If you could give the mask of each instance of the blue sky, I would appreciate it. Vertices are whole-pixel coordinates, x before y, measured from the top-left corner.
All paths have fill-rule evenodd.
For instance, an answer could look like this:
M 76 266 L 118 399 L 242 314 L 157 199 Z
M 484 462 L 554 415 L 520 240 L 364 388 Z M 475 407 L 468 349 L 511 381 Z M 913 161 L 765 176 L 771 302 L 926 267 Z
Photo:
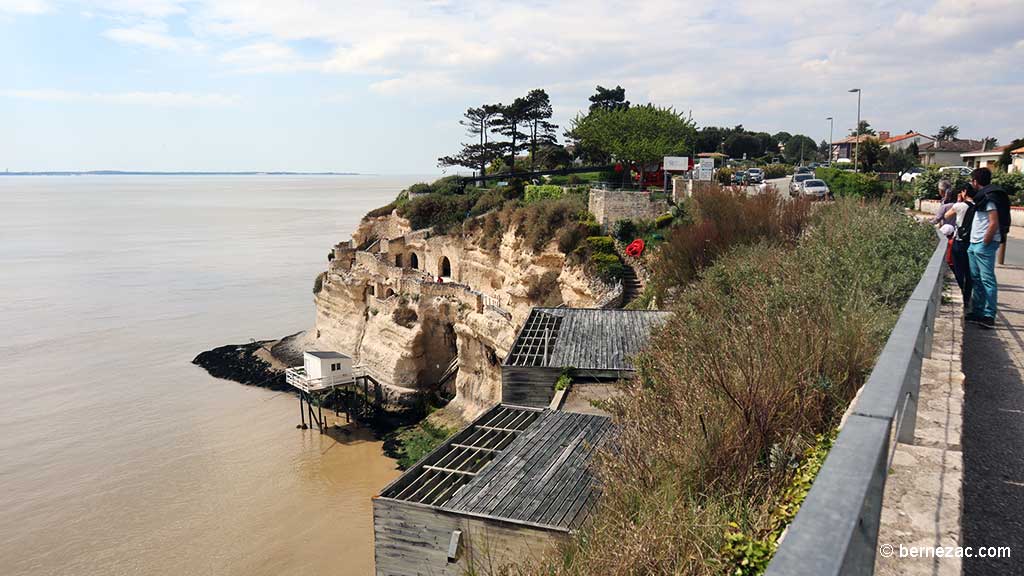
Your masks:
M 487 102 L 507 102 L 535 87 L 547 88 L 561 126 L 585 106 L 595 85 L 622 85 L 633 103 L 652 102 L 690 112 L 698 125 L 742 125 L 758 131 L 804 133 L 820 141 L 827 136 L 826 116 L 835 116 L 837 136 L 855 124 L 856 98 L 847 88 L 863 88 L 863 117 L 880 130 L 935 132 L 941 124 L 959 124 L 961 137 L 997 137 L 1003 144 L 1024 133 L 1024 11 L 1019 0 L 709 2 L 673 1 L 630 2 L 456 1 L 372 2 L 253 0 L 0 0 L 0 169 L 255 170 L 355 171 L 373 173 L 437 173 L 436 158 L 455 151 L 463 137 L 458 121 L 465 108 Z

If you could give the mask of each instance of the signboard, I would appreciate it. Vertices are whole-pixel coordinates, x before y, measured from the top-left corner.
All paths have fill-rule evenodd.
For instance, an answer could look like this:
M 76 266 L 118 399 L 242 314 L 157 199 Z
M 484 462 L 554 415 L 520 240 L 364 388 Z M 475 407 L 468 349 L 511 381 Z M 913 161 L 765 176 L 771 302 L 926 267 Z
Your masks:
M 714 158 L 700 158 L 699 173 L 698 179 L 704 181 L 708 181 L 712 180 L 714 168 Z
M 663 166 L 665 171 L 689 171 L 689 157 L 684 157 L 664 156 Z

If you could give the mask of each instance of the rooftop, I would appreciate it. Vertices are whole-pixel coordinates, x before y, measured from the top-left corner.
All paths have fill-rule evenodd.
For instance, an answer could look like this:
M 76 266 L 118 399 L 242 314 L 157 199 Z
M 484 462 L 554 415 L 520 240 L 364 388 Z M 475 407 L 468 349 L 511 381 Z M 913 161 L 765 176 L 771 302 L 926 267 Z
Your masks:
M 950 141 L 942 140 L 938 140 L 922 144 L 919 148 L 920 153 L 933 152 L 971 152 L 982 148 L 983 142 L 979 140 L 971 140 L 954 140 Z
M 903 140 L 915 137 L 923 137 L 928 139 L 934 141 L 934 138 L 914 131 L 895 136 L 889 138 L 884 141 L 886 144 L 890 144 L 902 141 Z
M 534 308 L 517 337 L 505 362 L 505 366 L 568 367 L 581 370 L 602 370 L 633 371 L 632 357 L 645 348 L 652 329 L 664 322 L 671 313 L 663 311 L 551 308 Z
M 305 353 L 320 359 L 349 359 L 349 356 L 333 351 L 306 351 Z
M 961 154 L 962 157 L 967 157 L 990 156 L 1001 155 L 1004 150 L 1008 149 L 1012 145 L 1005 145 L 986 150 L 982 150 L 980 149 L 967 152 Z
M 578 528 L 596 497 L 598 490 L 588 469 L 592 453 L 603 441 L 611 425 L 610 419 L 602 416 L 497 405 L 428 455 L 381 493 L 380 497 L 426 505 L 450 512 L 565 531 Z

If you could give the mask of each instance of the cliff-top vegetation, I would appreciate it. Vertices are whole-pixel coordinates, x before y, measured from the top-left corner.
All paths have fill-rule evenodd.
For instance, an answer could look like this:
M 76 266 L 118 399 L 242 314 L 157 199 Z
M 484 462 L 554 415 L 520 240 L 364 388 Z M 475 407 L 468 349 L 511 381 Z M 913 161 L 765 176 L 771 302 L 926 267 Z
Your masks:
M 707 239 L 734 238 L 732 248 L 718 251 L 707 268 L 694 267 L 694 251 L 671 241 L 662 246 L 658 261 L 685 260 L 670 276 L 688 284 L 672 295 L 673 318 L 652 336 L 650 348 L 638 359 L 638 376 L 622 385 L 625 393 L 607 402 L 617 426 L 617 436 L 600 451 L 594 466 L 604 491 L 587 528 L 544 569 L 559 574 L 756 574 L 766 566 L 780 533 L 795 512 L 827 448 L 828 438 L 866 375 L 935 246 L 934 233 L 887 205 L 839 201 L 811 214 L 763 204 L 760 210 L 733 197 L 697 200 L 695 232 Z

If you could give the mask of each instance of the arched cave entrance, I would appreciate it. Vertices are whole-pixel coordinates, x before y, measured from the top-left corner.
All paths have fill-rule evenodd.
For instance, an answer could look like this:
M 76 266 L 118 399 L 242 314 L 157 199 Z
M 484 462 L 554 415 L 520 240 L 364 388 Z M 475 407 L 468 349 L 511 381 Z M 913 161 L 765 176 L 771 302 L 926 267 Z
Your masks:
M 452 323 L 446 319 L 426 316 L 421 318 L 421 332 L 418 337 L 415 346 L 420 362 L 420 369 L 417 375 L 418 388 L 435 395 L 444 400 L 450 400 L 455 394 L 455 382 L 457 373 L 458 339 Z
M 385 298 L 389 298 L 395 294 L 395 291 L 391 288 L 390 287 L 386 289 L 385 294 Z
M 410 267 L 413 269 L 419 269 L 418 256 L 414 253 L 410 253 Z
M 448 278 L 452 277 L 452 270 L 450 261 L 447 257 L 443 257 L 440 261 L 438 271 L 438 275 L 442 277 Z

